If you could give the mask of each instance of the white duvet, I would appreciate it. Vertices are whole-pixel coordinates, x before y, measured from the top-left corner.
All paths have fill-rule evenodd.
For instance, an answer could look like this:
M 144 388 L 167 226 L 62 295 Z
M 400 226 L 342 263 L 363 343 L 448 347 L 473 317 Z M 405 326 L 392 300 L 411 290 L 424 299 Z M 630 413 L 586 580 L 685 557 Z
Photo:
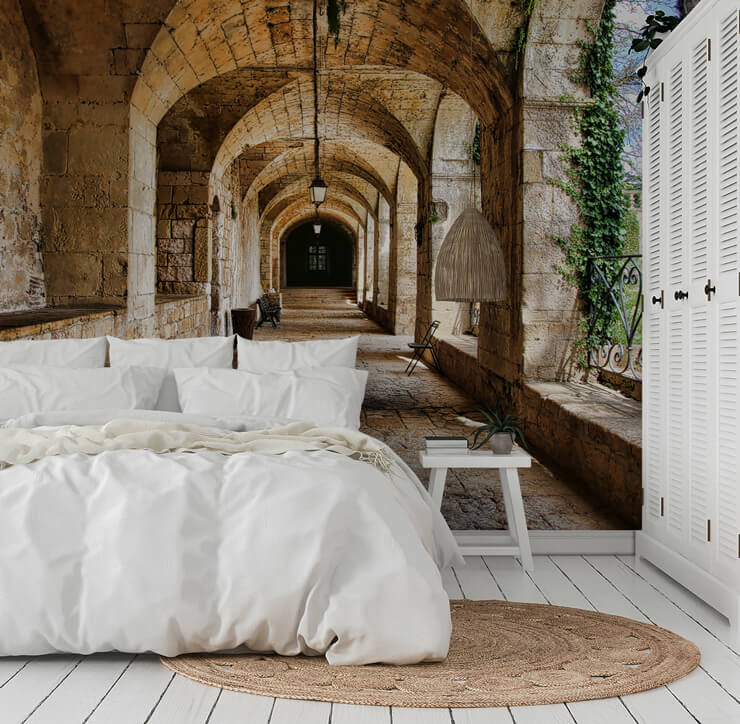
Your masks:
M 291 450 L 280 455 L 244 452 L 229 455 L 214 451 L 158 453 L 147 449 L 114 449 L 91 455 L 79 453 L 50 455 L 26 464 L 13 464 L 0 471 L 0 655 L 30 655 L 61 651 L 81 653 L 115 650 L 176 655 L 182 652 L 228 650 L 241 646 L 284 654 L 325 654 L 332 664 L 405 663 L 445 658 L 450 636 L 449 606 L 438 569 L 458 556 L 452 536 L 413 473 L 396 457 L 390 475 L 368 463 L 328 450 Z M 276 421 L 203 419 L 177 413 L 95 411 L 28 416 L 8 426 L 36 428 L 66 424 L 99 425 L 121 417 L 192 424 L 225 431 L 253 430 L 274 425 Z

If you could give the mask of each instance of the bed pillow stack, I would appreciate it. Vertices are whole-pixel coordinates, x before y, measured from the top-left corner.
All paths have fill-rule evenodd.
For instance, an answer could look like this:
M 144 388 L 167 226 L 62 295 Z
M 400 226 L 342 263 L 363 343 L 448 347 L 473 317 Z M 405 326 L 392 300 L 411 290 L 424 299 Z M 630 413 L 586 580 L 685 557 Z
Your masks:
M 156 401 L 164 374 L 162 370 L 127 367 L 113 370 L 105 367 L 107 345 L 106 338 L 39 340 L 22 340 L 0 343 L 0 419 L 9 419 L 34 412 L 109 408 L 130 409 L 149 409 Z
M 168 411 L 181 411 L 176 380 L 172 370 L 176 368 L 232 368 L 233 364 L 234 336 L 227 337 L 202 337 L 174 340 L 152 339 L 141 339 L 125 340 L 113 337 L 108 337 L 110 348 L 109 354 L 111 367 L 123 366 L 139 366 L 163 368 L 166 372 L 159 396 L 154 409 Z
M 0 421 L 33 413 L 99 409 L 172 411 L 217 417 L 253 417 L 307 421 L 318 425 L 358 428 L 368 373 L 355 369 L 359 336 L 349 338 L 295 342 L 258 342 L 238 338 L 238 370 L 233 368 L 234 337 L 213 337 L 176 340 L 107 338 L 0 342 Z M 106 357 L 110 359 L 110 367 L 105 367 Z
M 279 417 L 310 422 L 322 426 L 359 428 L 361 410 L 368 374 L 355 368 L 359 336 L 349 338 L 295 342 L 258 342 L 237 337 L 238 370 L 175 369 L 180 400 L 184 411 L 196 414 L 234 416 Z

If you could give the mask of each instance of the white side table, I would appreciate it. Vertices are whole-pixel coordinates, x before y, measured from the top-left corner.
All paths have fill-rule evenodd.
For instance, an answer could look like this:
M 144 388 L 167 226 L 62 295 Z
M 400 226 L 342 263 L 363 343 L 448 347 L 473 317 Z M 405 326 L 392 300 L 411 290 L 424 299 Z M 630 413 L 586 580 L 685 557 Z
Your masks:
M 490 451 L 469 451 L 451 454 L 431 454 L 422 450 L 419 455 L 422 467 L 430 469 L 430 479 L 429 492 L 436 507 L 440 509 L 445 487 L 447 470 L 453 468 L 497 469 L 501 483 L 509 532 L 507 543 L 511 541 L 511 545 L 468 545 L 461 543 L 460 548 L 462 553 L 468 555 L 515 555 L 519 557 L 525 570 L 533 570 L 533 562 L 518 473 L 518 469 L 531 467 L 531 456 L 516 445 L 512 452 L 506 455 L 498 455 Z

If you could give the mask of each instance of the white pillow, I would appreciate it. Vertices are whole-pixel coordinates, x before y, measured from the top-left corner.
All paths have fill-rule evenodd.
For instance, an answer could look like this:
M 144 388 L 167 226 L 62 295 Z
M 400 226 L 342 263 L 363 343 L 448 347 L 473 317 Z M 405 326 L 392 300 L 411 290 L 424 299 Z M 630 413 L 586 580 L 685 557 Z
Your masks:
M 152 409 L 159 395 L 165 371 L 157 368 L 127 367 L 91 369 L 41 366 L 0 367 L 0 419 L 9 419 L 35 412 L 69 410 L 115 408 L 120 409 Z
M 337 339 L 310 340 L 297 342 L 271 341 L 257 341 L 249 340 L 237 336 L 237 349 L 238 369 L 258 373 L 272 373 L 314 367 L 355 367 L 359 336 Z
M 27 364 L 31 365 L 80 368 L 105 367 L 107 346 L 105 337 L 83 339 L 35 340 L 20 340 L 4 342 L 0 342 L 0 367 L 5 367 Z
M 237 416 L 279 417 L 310 422 L 320 426 L 359 428 L 361 410 L 368 373 L 364 371 L 338 367 L 298 369 L 283 373 L 257 374 L 240 370 L 194 369 L 174 369 L 183 412 L 220 417 Z
M 234 336 L 228 337 L 202 337 L 172 340 L 152 339 L 142 339 L 124 340 L 108 336 L 110 347 L 109 357 L 111 366 L 140 366 L 168 368 L 155 409 L 169 411 L 180 411 L 176 382 L 172 372 L 172 368 L 200 367 L 233 368 L 233 360 Z

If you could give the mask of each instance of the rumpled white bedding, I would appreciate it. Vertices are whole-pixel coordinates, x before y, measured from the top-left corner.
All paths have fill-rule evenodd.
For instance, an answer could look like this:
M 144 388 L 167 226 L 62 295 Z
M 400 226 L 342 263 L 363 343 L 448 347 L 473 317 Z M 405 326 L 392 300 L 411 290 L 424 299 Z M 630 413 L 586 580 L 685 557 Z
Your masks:
M 454 538 L 413 473 L 395 455 L 392 473 L 336 452 L 292 450 L 278 456 L 247 452 L 225 455 L 215 451 L 159 453 L 143 449 L 116 449 L 95 454 L 59 454 L 0 470 L 0 655 L 31 655 L 63 651 L 81 653 L 115 650 L 176 655 L 183 652 L 229 650 L 243 645 L 253 650 L 326 655 L 331 664 L 404 663 L 445 658 L 450 636 L 449 606 L 438 569 L 458 558 Z M 31 415 L 8 423 L 7 428 L 103 424 L 132 415 L 132 411 L 82 412 Z M 274 425 L 275 421 L 204 418 L 171 413 L 137 411 L 133 419 L 197 424 L 212 430 L 253 430 Z

